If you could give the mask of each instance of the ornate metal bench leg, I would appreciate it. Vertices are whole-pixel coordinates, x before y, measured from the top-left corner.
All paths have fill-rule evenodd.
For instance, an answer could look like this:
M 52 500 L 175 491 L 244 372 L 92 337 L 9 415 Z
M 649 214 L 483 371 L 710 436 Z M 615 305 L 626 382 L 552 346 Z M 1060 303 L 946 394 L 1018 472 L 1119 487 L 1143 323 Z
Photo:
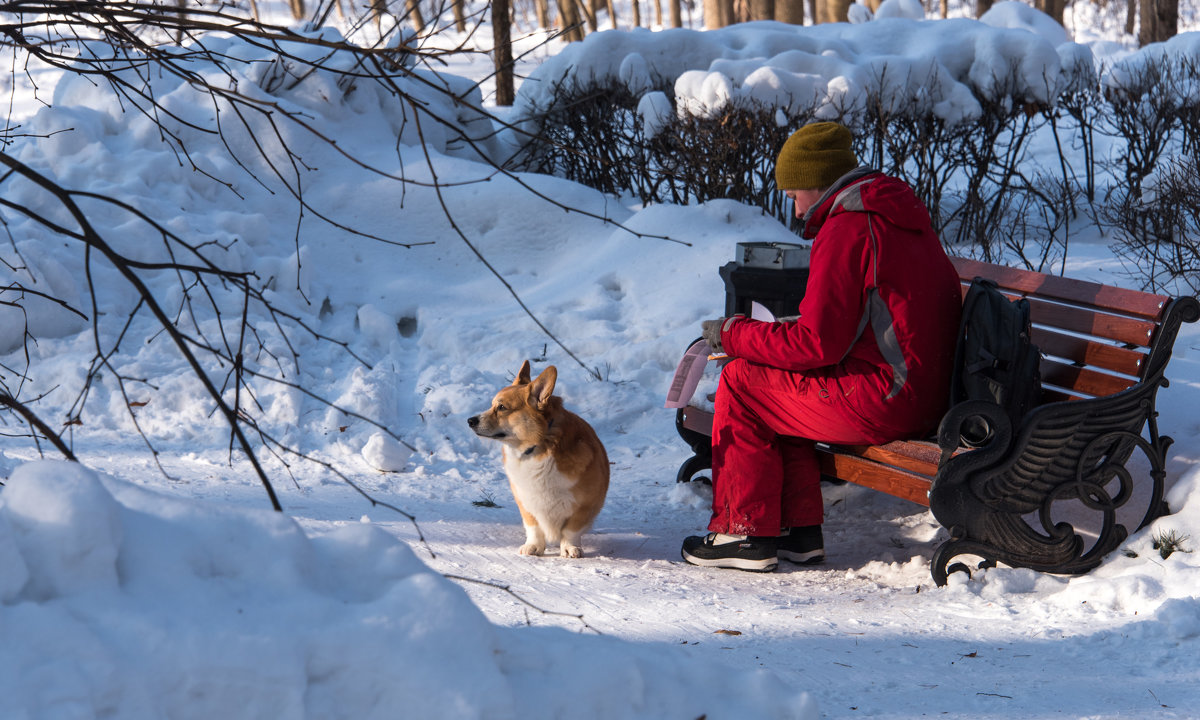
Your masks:
M 680 467 L 677 473 L 676 482 L 688 482 L 692 480 L 696 474 L 712 467 L 711 454 L 697 454 L 686 460 Z M 708 478 L 701 478 L 707 482 Z
M 1046 469 L 1039 477 L 1056 484 L 1035 494 L 1019 487 L 1006 496 L 993 492 L 1009 478 L 1004 468 L 989 475 L 983 474 L 972 482 L 946 483 L 931 495 L 931 506 L 941 521 L 948 517 L 951 537 L 937 549 L 932 560 L 931 574 L 938 585 L 945 585 L 950 572 L 969 569 L 954 560 L 962 556 L 975 556 L 990 564 L 998 562 L 1014 567 L 1025 567 L 1045 572 L 1077 574 L 1089 571 L 1128 538 L 1129 530 L 1118 516 L 1118 510 L 1133 511 L 1138 530 L 1165 510 L 1163 499 L 1163 458 L 1170 438 L 1157 438 L 1153 443 L 1128 429 L 1094 433 L 1090 441 L 1077 450 L 1074 461 L 1059 478 Z M 1136 479 L 1126 464 L 1134 450 L 1140 450 L 1149 462 L 1151 482 L 1148 501 L 1140 499 L 1134 506 Z M 1094 535 L 1089 548 L 1072 523 L 1055 519 L 1055 506 L 1063 502 L 1078 518 L 1090 521 L 1089 532 Z
M 677 473 L 677 482 L 690 482 L 696 474 L 712 467 L 711 440 L 709 436 L 685 427 L 683 420 L 683 409 L 678 409 L 676 416 L 676 428 L 679 435 L 689 446 L 695 454 L 683 463 Z
M 954 528 L 951 533 L 952 537 L 937 548 L 931 562 L 931 574 L 937 586 L 945 586 L 950 575 L 956 572 L 964 572 L 970 578 L 973 569 L 964 562 L 951 562 L 964 555 L 973 555 L 980 559 L 974 570 L 981 570 L 996 566 L 996 560 L 991 554 L 992 548 L 981 543 L 965 540 L 962 536 L 964 532 L 961 528 Z

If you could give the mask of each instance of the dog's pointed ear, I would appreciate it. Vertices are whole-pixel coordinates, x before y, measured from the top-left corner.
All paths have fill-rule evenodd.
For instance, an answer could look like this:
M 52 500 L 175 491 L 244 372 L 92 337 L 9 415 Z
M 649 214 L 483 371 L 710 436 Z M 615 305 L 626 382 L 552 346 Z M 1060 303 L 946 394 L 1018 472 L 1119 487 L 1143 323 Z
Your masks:
M 530 383 L 531 379 L 530 364 L 528 360 L 525 360 L 522 365 L 518 373 L 516 378 L 512 384 L 515 385 L 522 385 Z
M 547 403 L 552 395 L 556 383 L 557 375 L 557 371 L 555 366 L 551 365 L 546 368 L 533 382 L 530 393 L 537 406 L 542 407 Z

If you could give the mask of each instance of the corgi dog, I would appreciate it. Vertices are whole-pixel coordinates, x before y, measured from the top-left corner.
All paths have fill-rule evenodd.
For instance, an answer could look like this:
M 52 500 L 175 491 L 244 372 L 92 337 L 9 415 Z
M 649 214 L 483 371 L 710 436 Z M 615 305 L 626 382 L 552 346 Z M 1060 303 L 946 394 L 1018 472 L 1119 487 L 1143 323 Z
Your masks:
M 581 418 L 563 407 L 562 398 L 552 395 L 557 378 L 557 369 L 550 365 L 535 379 L 531 380 L 530 363 L 525 360 L 514 382 L 497 393 L 487 411 L 469 418 L 467 422 L 478 436 L 501 441 L 504 468 L 525 529 L 525 541 L 518 551 L 522 555 L 543 555 L 548 543 L 558 543 L 561 557 L 578 558 L 582 556 L 580 537 L 591 525 L 604 504 L 609 483 L 609 464 L 605 448 L 590 425 Z

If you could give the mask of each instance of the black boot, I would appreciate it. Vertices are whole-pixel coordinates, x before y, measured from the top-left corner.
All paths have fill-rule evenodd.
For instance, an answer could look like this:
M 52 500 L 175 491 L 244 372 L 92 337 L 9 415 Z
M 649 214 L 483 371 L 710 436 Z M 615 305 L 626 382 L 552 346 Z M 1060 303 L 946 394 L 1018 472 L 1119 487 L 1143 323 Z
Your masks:
M 700 566 L 739 569 L 760 572 L 767 572 L 775 569 L 778 561 L 778 542 L 780 538 L 709 533 L 705 536 L 691 536 L 685 539 L 681 552 L 683 559 L 692 564 Z
M 820 563 L 825 559 L 822 530 L 820 525 L 813 526 L 793 527 L 778 539 L 778 558 L 792 562 L 805 565 Z

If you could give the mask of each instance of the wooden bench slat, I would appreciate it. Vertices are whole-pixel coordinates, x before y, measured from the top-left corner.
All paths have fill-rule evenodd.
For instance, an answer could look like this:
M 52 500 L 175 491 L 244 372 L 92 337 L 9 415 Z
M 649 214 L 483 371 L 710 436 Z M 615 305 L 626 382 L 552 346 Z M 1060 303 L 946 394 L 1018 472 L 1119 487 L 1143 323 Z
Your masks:
M 712 436 L 713 413 L 690 406 L 680 409 L 680 424 L 685 428 L 708 436 Z
M 1135 385 L 1138 379 L 1115 375 L 1111 375 L 1055 361 L 1051 359 L 1043 359 L 1040 365 L 1043 385 L 1049 385 L 1075 392 L 1085 396 L 1100 397 L 1114 394 Z
M 1074 304 L 1079 304 L 1109 312 L 1129 315 L 1151 320 L 1160 320 L 1170 297 L 1074 279 L 1032 272 L 1016 268 L 998 266 L 967 258 L 950 257 L 965 283 L 978 274 L 996 281 L 1000 287 Z
M 833 452 L 819 452 L 818 456 L 822 473 L 914 502 L 925 507 L 929 506 L 928 494 L 931 483 L 930 478 L 852 455 Z
M 1035 327 L 1033 331 L 1033 339 L 1044 354 L 1135 377 L 1139 377 L 1147 354 L 1142 351 L 1106 344 L 1085 338 L 1063 334 L 1048 328 Z
M 1047 302 L 1033 297 L 1029 297 L 1033 325 L 1055 328 L 1143 347 L 1150 347 L 1158 325 L 1152 321 L 1094 312 L 1083 308 Z
M 936 473 L 940 457 L 940 450 L 936 443 L 918 440 L 901 440 L 887 443 L 878 446 L 862 445 L 818 444 L 819 451 L 827 447 L 830 451 L 858 456 L 873 461 L 890 465 L 932 478 Z
M 1034 296 L 1025 296 L 1020 293 L 1001 291 L 1010 300 L 1026 297 L 1030 303 L 1032 321 L 1036 325 L 1051 327 L 1141 347 L 1149 347 L 1153 344 L 1154 336 L 1158 326 L 1157 322 L 1136 317 L 1104 313 L 1085 307 L 1046 301 Z M 964 297 L 969 289 L 969 284 L 964 284 L 961 289 Z

